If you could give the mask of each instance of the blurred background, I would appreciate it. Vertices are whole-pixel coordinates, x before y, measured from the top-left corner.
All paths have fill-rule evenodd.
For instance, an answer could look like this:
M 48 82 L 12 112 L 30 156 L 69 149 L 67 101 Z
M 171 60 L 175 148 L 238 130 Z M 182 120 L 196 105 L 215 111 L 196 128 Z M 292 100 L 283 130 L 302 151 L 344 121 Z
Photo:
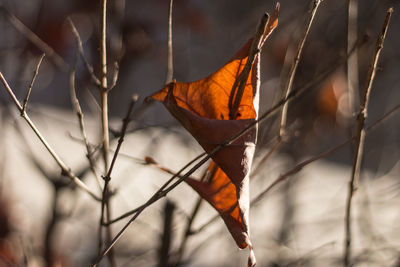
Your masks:
M 341 144 L 354 133 L 359 104 L 378 37 L 388 8 L 394 9 L 370 98 L 367 122 L 367 128 L 400 103 L 400 37 L 397 33 L 400 27 L 399 2 L 392 0 L 375 0 L 351 1 L 357 9 L 348 17 L 348 0 L 324 0 L 318 9 L 303 51 L 294 82 L 294 89 L 307 88 L 307 92 L 289 104 L 287 138 L 267 161 L 265 157 L 275 144 L 279 126 L 279 113 L 261 123 L 251 187 L 253 197 L 266 188 L 278 177 L 301 162 Z M 109 95 L 111 133 L 118 132 L 132 94 L 138 94 L 135 122 L 131 123 L 112 181 L 116 193 L 112 200 L 112 212 L 115 217 L 144 203 L 170 176 L 146 164 L 143 157 L 150 156 L 162 165 L 176 171 L 203 151 L 159 102 L 141 111 L 143 99 L 163 87 L 167 74 L 168 0 L 131 1 L 115 0 L 108 3 L 107 56 L 109 81 L 119 69 L 118 81 Z M 59 174 L 60 170 L 19 115 L 3 87 L 0 94 L 0 266 L 89 266 L 96 257 L 100 206 Z M 28 112 L 50 143 L 68 164 L 91 188 L 98 189 L 89 169 L 76 117 L 72 112 L 69 77 L 77 51 L 76 41 L 67 18 L 71 19 L 80 34 L 86 59 L 93 66 L 95 75 L 99 73 L 100 0 L 0 0 L 0 68 L 19 100 L 23 100 L 41 54 L 46 53 L 30 97 Z M 259 266 L 342 266 L 345 204 L 354 148 L 349 145 L 325 158 L 311 164 L 270 191 L 250 211 L 252 238 Z M 116 266 L 246 266 L 247 252 L 238 250 L 220 218 L 185 241 L 185 228 L 198 198 L 194 191 L 183 183 L 165 199 L 154 204 L 131 226 L 115 248 Z M 399 200 L 400 115 L 395 112 L 367 134 L 359 189 L 355 197 L 353 224 L 353 263 L 357 266 L 400 266 Z M 238 0 L 173 0 L 173 42 L 174 78 L 179 81 L 194 81 L 207 76 L 222 66 L 255 32 L 258 23 L 264 12 L 273 13 L 276 2 L 267 0 L 242 1 Z M 261 90 L 260 115 L 285 95 L 283 91 L 296 50 L 312 8 L 312 0 L 282 1 L 279 16 L 279 24 L 264 46 L 261 57 Z M 76 90 L 84 112 L 89 139 L 95 145 L 100 139 L 100 116 L 98 106 L 98 91 L 81 59 L 76 66 Z M 193 223 L 193 230 L 199 229 L 217 214 L 204 202 Z M 355 48 L 348 72 L 346 57 L 349 47 Z M 115 234 L 126 220 L 112 225 Z M 105 258 L 99 266 L 111 266 Z

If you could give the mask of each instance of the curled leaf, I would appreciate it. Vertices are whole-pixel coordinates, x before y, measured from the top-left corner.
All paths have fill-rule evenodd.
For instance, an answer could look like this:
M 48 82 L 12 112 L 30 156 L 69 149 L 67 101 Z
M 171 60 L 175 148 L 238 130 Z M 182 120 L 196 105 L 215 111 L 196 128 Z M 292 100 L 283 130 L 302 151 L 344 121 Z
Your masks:
M 225 65 L 214 73 L 200 80 L 192 82 L 179 82 L 173 81 L 151 97 L 162 102 L 176 119 L 185 127 L 204 149 L 208 153 L 256 120 L 258 115 L 260 81 L 259 76 L 259 51 L 263 43 L 277 25 L 279 5 L 278 3 L 275 12 L 271 20 L 267 15 L 262 19 L 266 19 L 260 34 L 248 41 Z M 255 259 L 250 239 L 248 215 L 249 211 L 249 173 L 252 163 L 257 136 L 257 128 L 254 127 L 232 143 L 220 150 L 212 156 L 212 161 L 208 169 L 211 174 L 209 181 L 201 181 L 190 178 L 184 180 L 216 209 L 220 214 L 237 245 L 241 248 L 250 247 L 249 266 L 255 266 Z

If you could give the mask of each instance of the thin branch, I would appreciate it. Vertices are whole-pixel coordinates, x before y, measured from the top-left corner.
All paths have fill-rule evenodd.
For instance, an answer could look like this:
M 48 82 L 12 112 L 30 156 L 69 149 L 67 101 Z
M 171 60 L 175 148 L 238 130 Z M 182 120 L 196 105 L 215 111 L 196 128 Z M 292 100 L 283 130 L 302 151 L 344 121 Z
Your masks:
M 62 174 L 68 177 L 81 189 L 86 192 L 94 199 L 100 201 L 100 198 L 86 186 L 86 184 L 81 181 L 62 160 L 54 150 L 48 143 L 44 137 L 32 121 L 25 111 L 21 116 L 22 116 L 37 136 L 53 158 L 61 169 L 62 170 Z M 6 90 L 14 102 L 18 110 L 21 112 L 23 108 L 1 72 L 0 73 L 0 78 Z
M 169 4 L 168 17 L 168 53 L 167 72 L 165 84 L 167 84 L 171 82 L 173 78 L 173 55 L 172 36 L 172 18 L 173 4 L 173 0 L 170 0 Z
M 130 116 L 135 103 L 136 103 L 138 98 L 135 94 L 132 98 L 128 108 L 128 110 L 122 124 L 120 137 L 118 140 L 118 144 L 113 156 L 111 164 L 107 173 L 103 178 L 104 180 L 104 186 L 102 196 L 101 213 L 100 232 L 103 225 L 104 226 L 108 229 L 110 229 L 110 225 L 105 225 L 104 222 L 104 212 L 107 207 L 108 209 L 109 201 L 109 197 L 110 197 L 108 189 L 108 183 L 110 182 L 113 169 L 125 136 L 127 127 L 129 122 L 130 122 Z M 107 216 L 107 220 L 111 220 L 109 216 Z M 111 237 L 108 239 L 111 240 Z M 112 258 L 111 261 L 113 261 Z
M 108 170 L 109 166 L 108 153 L 109 147 L 108 112 L 108 96 L 107 87 L 108 89 L 107 82 L 107 62 L 106 39 L 106 23 L 107 15 L 106 17 L 107 9 L 107 0 L 102 0 L 101 26 L 100 50 L 101 68 L 101 72 L 100 85 L 99 89 L 101 97 L 102 130 L 102 134 L 103 140 L 102 139 L 103 147 L 104 173 L 106 174 Z
M 321 4 L 322 0 L 313 0 L 313 7 L 310 14 L 307 25 L 302 38 L 298 46 L 295 58 L 293 64 L 289 73 L 289 77 L 285 86 L 285 92 L 286 98 L 292 91 L 293 83 L 297 68 L 300 61 L 304 45 L 311 27 L 313 21 L 316 13 L 320 4 Z M 280 136 L 284 136 L 285 128 L 286 128 L 287 114 L 289 102 L 286 102 L 282 109 L 280 126 L 279 133 Z
M 5 13 L 7 18 L 14 27 L 17 30 L 27 39 L 31 42 L 40 50 L 52 59 L 52 60 L 58 67 L 64 71 L 68 71 L 68 65 L 61 56 L 56 53 L 53 48 L 52 48 L 39 37 L 14 15 L 7 10 L 4 6 L 1 6 L 0 9 Z
M 26 109 L 29 99 L 34 83 L 39 72 L 39 69 L 43 59 L 45 56 L 45 54 L 43 53 L 38 62 L 36 66 L 35 70 L 33 74 L 33 76 L 28 89 L 25 99 L 24 99 L 22 108 L 21 115 L 25 113 Z
M 380 36 L 377 41 L 372 61 L 369 69 L 364 92 L 357 119 L 357 128 L 355 144 L 355 149 L 352 172 L 347 195 L 345 221 L 345 246 L 343 264 L 347 267 L 351 265 L 351 213 L 352 201 L 354 194 L 357 189 L 361 166 L 365 136 L 365 121 L 367 117 L 369 98 L 376 72 L 378 60 L 381 53 L 392 13 L 394 8 L 390 8 L 387 12 Z
M 75 37 L 77 44 L 78 50 L 81 58 L 87 70 L 91 77 L 91 78 L 95 85 L 99 87 L 101 85 L 100 81 L 95 74 L 93 68 L 89 63 L 86 58 L 84 54 L 83 46 L 81 38 L 71 18 L 69 16 L 67 19 L 68 23 L 69 22 L 72 32 Z
M 349 55 L 348 59 L 347 64 L 347 82 L 349 97 L 349 107 L 352 115 L 356 113 L 356 109 L 359 105 L 359 85 L 358 58 L 358 54 L 356 50 L 352 55 Z M 358 28 L 357 24 L 358 16 L 358 0 L 348 0 L 348 14 L 347 37 L 347 53 L 349 54 L 351 49 L 357 41 L 357 36 Z
M 85 128 L 84 120 L 84 116 L 78 99 L 76 95 L 75 78 L 76 67 L 77 57 L 75 57 L 74 63 L 71 69 L 70 74 L 70 92 L 72 105 L 73 109 L 77 116 L 81 135 L 86 148 L 86 156 L 88 160 L 91 172 L 92 172 L 99 187 L 101 191 L 100 177 L 97 172 L 96 167 L 96 161 L 93 157 L 94 151 L 88 140 Z
M 163 209 L 163 214 L 164 220 L 163 231 L 160 240 L 160 245 L 158 251 L 158 265 L 156 266 L 163 267 L 167 267 L 172 266 L 171 261 L 171 249 L 173 238 L 173 232 L 174 234 L 173 227 L 174 229 L 173 221 L 174 213 L 176 213 L 176 206 L 171 200 L 167 200 L 165 205 Z
M 113 156 L 110 167 L 105 177 L 104 178 L 105 180 L 109 180 L 111 178 L 111 174 L 113 170 L 113 168 L 117 158 L 124 139 L 126 133 L 127 127 L 130 121 L 130 116 L 132 112 L 134 106 L 138 99 L 138 95 L 133 95 L 130 102 L 127 112 L 123 120 L 123 122 L 120 133 L 120 136 L 118 140 L 118 143 Z
M 197 216 L 201 206 L 204 201 L 202 197 L 198 197 L 198 198 L 189 217 L 184 231 L 184 235 L 179 248 L 176 262 L 176 266 L 180 265 L 185 252 L 186 245 L 189 238 L 192 234 L 192 226 L 194 221 Z
M 106 39 L 107 33 L 106 29 L 107 25 L 107 0 L 102 0 L 101 3 L 100 28 L 100 40 L 99 45 L 100 49 L 99 53 L 101 64 L 100 82 L 99 91 L 101 102 L 100 106 L 101 108 L 102 136 L 102 153 L 104 165 L 104 182 L 99 228 L 99 254 L 102 249 L 102 229 L 105 215 L 107 217 L 107 221 L 110 220 L 111 215 L 109 201 L 109 179 L 105 178 L 108 172 L 109 166 L 109 131 L 108 108 L 108 91 L 107 68 L 107 56 Z M 106 241 L 110 242 L 112 237 L 111 228 L 110 226 L 106 226 Z M 108 258 L 112 267 L 116 265 L 113 251 L 111 250 Z

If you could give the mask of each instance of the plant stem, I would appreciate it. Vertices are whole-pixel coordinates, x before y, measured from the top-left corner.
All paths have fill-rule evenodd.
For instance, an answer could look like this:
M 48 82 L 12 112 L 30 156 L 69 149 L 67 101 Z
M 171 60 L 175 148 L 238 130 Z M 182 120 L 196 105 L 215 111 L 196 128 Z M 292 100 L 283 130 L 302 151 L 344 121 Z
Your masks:
M 377 67 L 377 63 L 382 50 L 393 9 L 391 7 L 387 12 L 387 14 L 382 29 L 381 33 L 377 41 L 372 61 L 369 69 L 364 92 L 357 119 L 357 130 L 355 138 L 355 151 L 353 160 L 353 164 L 351 176 L 349 183 L 346 205 L 345 224 L 345 246 L 343 262 L 344 266 L 347 267 L 351 266 L 351 217 L 352 201 L 354 194 L 357 189 L 361 166 L 365 136 L 366 133 L 365 128 L 365 121 L 367 117 L 369 98 Z
M 106 30 L 107 14 L 107 0 L 102 0 L 101 16 L 100 21 L 101 32 L 100 37 L 100 56 L 101 64 L 100 85 L 99 89 L 101 101 L 100 107 L 101 107 L 102 136 L 102 151 L 104 167 L 104 185 L 102 197 L 101 212 L 99 228 L 99 252 L 102 250 L 102 230 L 105 213 L 108 221 L 111 217 L 110 213 L 109 188 L 108 188 L 111 177 L 106 177 L 109 167 L 109 132 L 108 109 L 108 93 L 107 70 Z M 106 230 L 106 237 L 107 243 L 111 241 L 112 235 L 111 230 L 111 226 L 105 226 Z M 111 266 L 115 266 L 115 260 L 113 251 L 111 250 L 109 254 L 109 258 Z
M 173 0 L 170 0 L 169 4 L 168 19 L 168 53 L 167 72 L 165 84 L 167 84 L 171 82 L 173 78 L 173 55 L 172 36 L 172 18 L 173 4 Z
M 292 93 L 293 83 L 297 68 L 301 58 L 302 51 L 313 21 L 318 8 L 322 0 L 313 0 L 313 7 L 310 15 L 308 21 L 307 26 L 305 30 L 302 38 L 298 46 L 297 52 L 289 74 L 289 77 L 285 86 L 285 92 L 286 98 Z M 286 128 L 287 116 L 289 101 L 284 104 L 282 109 L 280 127 L 279 134 L 281 137 L 284 136 L 285 128 Z

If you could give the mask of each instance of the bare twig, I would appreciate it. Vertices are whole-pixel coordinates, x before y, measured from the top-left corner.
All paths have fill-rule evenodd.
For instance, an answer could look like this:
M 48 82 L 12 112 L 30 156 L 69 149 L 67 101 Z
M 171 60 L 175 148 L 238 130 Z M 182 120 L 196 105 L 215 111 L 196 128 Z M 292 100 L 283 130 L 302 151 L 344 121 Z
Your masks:
M 138 99 L 138 95 L 133 95 L 130 102 L 127 112 L 123 120 L 123 122 L 120 133 L 120 137 L 119 137 L 117 146 L 114 153 L 109 169 L 105 177 L 104 178 L 105 180 L 109 180 L 111 178 L 111 174 L 113 170 L 113 168 L 117 158 L 124 139 L 126 133 L 127 127 L 130 121 L 130 117 L 133 108 Z
M 382 50 L 393 9 L 391 7 L 387 12 L 387 14 L 380 35 L 377 41 L 372 61 L 369 69 L 364 92 L 357 119 L 357 125 L 355 145 L 355 151 L 353 161 L 353 165 L 351 177 L 349 185 L 346 203 L 345 226 L 345 244 L 343 264 L 347 267 L 351 265 L 351 213 L 352 201 L 354 194 L 357 189 L 361 166 L 365 136 L 365 121 L 367 117 L 369 98 L 377 67 L 378 60 Z
M 43 53 L 39 60 L 37 64 L 31 81 L 25 98 L 23 102 L 23 104 L 21 112 L 21 116 L 25 113 L 26 109 L 29 99 L 33 86 L 39 71 L 40 66 L 42 61 L 45 56 L 45 54 Z
M 171 244 L 173 240 L 173 219 L 174 213 L 176 209 L 176 206 L 172 201 L 168 200 L 167 201 L 164 208 L 164 227 L 160 242 L 159 255 L 159 259 L 158 266 L 161 267 L 166 267 L 171 266 L 170 261 L 171 261 L 170 256 Z
M 176 266 L 180 266 L 183 256 L 185 252 L 186 245 L 189 238 L 193 233 L 192 228 L 193 223 L 198 214 L 199 211 L 202 203 L 204 202 L 202 197 L 198 197 L 198 198 L 195 204 L 187 222 L 184 232 L 184 235 L 179 248 L 176 262 Z
M 70 25 L 72 32 L 74 35 L 76 40 L 79 53 L 82 60 L 87 70 L 90 75 L 92 80 L 96 86 L 100 86 L 101 85 L 100 81 L 95 74 L 93 68 L 89 63 L 86 58 L 84 54 L 83 46 L 81 38 L 73 22 L 69 16 L 67 19 Z
M 0 9 L 5 13 L 7 18 L 14 27 L 16 29 L 27 39 L 31 42 L 40 50 L 48 56 L 60 69 L 64 71 L 68 71 L 68 65 L 61 56 L 56 53 L 53 48 L 52 48 L 39 37 L 32 31 L 14 15 L 7 10 L 4 6 L 1 6 Z
M 125 136 L 127 127 L 129 122 L 130 122 L 130 115 L 134 106 L 134 105 L 137 101 L 138 98 L 135 94 L 132 98 L 128 108 L 128 110 L 122 124 L 120 137 L 118 140 L 118 144 L 111 162 L 111 164 L 107 173 L 103 178 L 104 180 L 104 186 L 102 196 L 101 214 L 102 214 L 101 218 L 100 227 L 100 232 L 101 230 L 102 225 L 108 228 L 106 229 L 110 229 L 110 225 L 105 225 L 104 222 L 104 212 L 107 207 L 109 204 L 109 200 L 108 183 L 109 183 L 111 179 L 111 175 L 117 158 Z M 109 216 L 107 216 L 107 220 L 110 220 Z
M 101 74 L 99 91 L 100 91 L 101 100 L 102 126 L 103 159 L 104 163 L 104 173 L 106 174 L 108 170 L 109 166 L 108 152 L 109 148 L 108 111 L 108 95 L 107 88 L 108 90 L 107 81 L 107 62 L 106 39 L 106 23 L 107 15 L 106 17 L 107 9 L 107 0 L 102 0 L 101 27 L 100 49 L 101 69 Z
M 348 10 L 347 45 L 347 52 L 349 55 L 347 63 L 347 83 L 349 94 L 349 105 L 352 116 L 356 111 L 356 109 L 359 105 L 359 86 L 358 59 L 358 55 L 357 51 L 356 51 L 350 55 L 350 50 L 355 44 L 357 40 L 357 34 L 358 6 L 358 0 L 348 0 Z
M 81 189 L 89 194 L 93 198 L 96 200 L 100 200 L 100 198 L 86 186 L 86 184 L 81 181 L 62 160 L 54 150 L 48 143 L 44 137 L 35 125 L 26 112 L 21 115 L 22 116 L 37 136 L 53 158 L 61 169 L 62 170 L 62 174 L 68 177 Z M 0 78 L 5 88 L 10 96 L 14 102 L 18 110 L 21 112 L 23 108 L 10 87 L 8 83 L 0 71 Z
M 105 215 L 107 217 L 107 221 L 110 220 L 111 214 L 109 202 L 109 186 L 110 180 L 106 178 L 109 168 L 109 131 L 108 108 L 108 91 L 107 68 L 107 54 L 106 43 L 107 9 L 107 0 L 102 0 L 101 3 L 100 26 L 100 41 L 99 45 L 100 49 L 99 53 L 101 65 L 100 80 L 99 92 L 101 101 L 100 105 L 101 109 L 102 135 L 102 152 L 104 167 L 104 183 L 99 227 L 99 253 L 101 252 L 103 240 L 102 235 L 102 229 Z M 107 243 L 111 241 L 112 235 L 110 226 L 105 226 Z M 116 265 L 113 251 L 111 250 L 108 258 L 112 267 Z
M 289 73 L 289 77 L 286 84 L 284 89 L 286 97 L 292 92 L 293 83 L 297 68 L 301 58 L 302 51 L 313 21 L 316 13 L 320 4 L 321 4 L 322 0 L 313 0 L 313 7 L 310 14 L 307 25 L 302 38 L 298 46 L 296 55 L 290 71 Z M 289 102 L 286 102 L 283 107 L 282 109 L 280 127 L 279 134 L 280 136 L 284 136 L 284 132 L 286 127 L 287 115 L 288 106 Z
M 171 82 L 173 78 L 173 55 L 172 36 L 172 18 L 173 4 L 173 0 L 170 0 L 169 4 L 168 19 L 168 53 L 167 72 L 165 84 L 167 84 Z
M 110 167 L 106 174 L 103 178 L 105 182 L 103 193 L 102 202 L 102 215 L 104 212 L 104 210 L 107 202 L 108 196 L 106 191 L 108 182 L 111 180 L 111 175 L 117 158 L 125 136 L 127 127 L 129 122 L 130 122 L 130 115 L 132 111 L 134 105 L 137 101 L 138 98 L 135 94 L 132 98 L 128 108 L 128 110 L 124 119 L 123 118 L 123 123 L 121 128 L 120 137 L 118 140 L 118 143 L 113 156 Z M 104 218 L 102 217 L 103 221 L 100 223 L 105 226 L 104 222 Z
M 74 61 L 73 67 L 71 68 L 70 75 L 70 92 L 72 105 L 73 109 L 77 116 L 79 124 L 81 135 L 86 148 L 86 152 L 87 152 L 86 156 L 88 160 L 91 172 L 92 172 L 101 191 L 101 189 L 100 177 L 98 174 L 96 168 L 96 161 L 93 157 L 94 151 L 88 140 L 85 128 L 84 120 L 84 116 L 78 99 L 76 95 L 75 80 L 75 74 L 76 70 L 75 70 L 77 58 L 77 56 Z

